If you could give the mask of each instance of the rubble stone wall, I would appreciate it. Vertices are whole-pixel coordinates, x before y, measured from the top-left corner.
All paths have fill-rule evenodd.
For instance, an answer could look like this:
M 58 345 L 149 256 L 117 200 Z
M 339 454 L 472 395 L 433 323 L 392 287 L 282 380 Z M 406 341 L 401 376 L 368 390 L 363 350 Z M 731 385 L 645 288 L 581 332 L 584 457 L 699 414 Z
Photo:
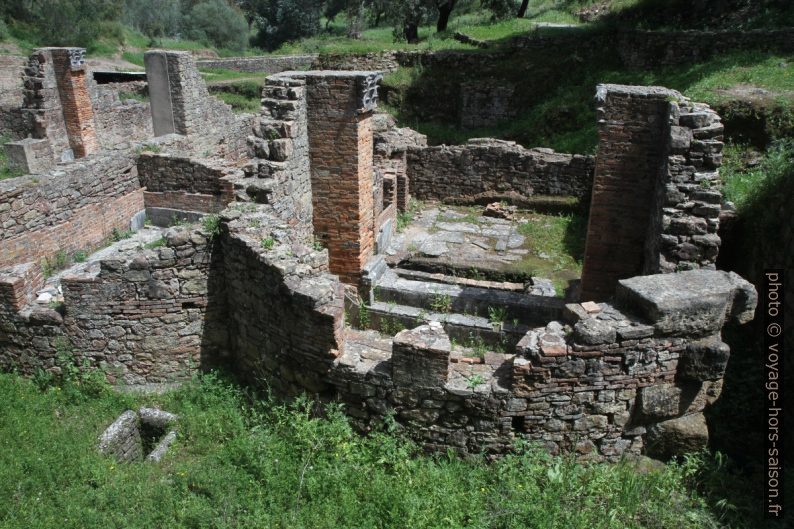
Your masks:
M 241 57 L 210 59 L 201 59 L 196 61 L 197 67 L 207 69 L 221 69 L 244 72 L 261 73 L 273 74 L 285 71 L 298 70 L 308 70 L 314 65 L 317 58 L 317 54 L 306 54 L 304 55 L 285 55 L 283 56 L 273 55 L 250 57 Z
M 21 109 L 24 98 L 22 76 L 24 72 L 26 62 L 23 58 L 11 55 L 0 55 L 0 135 L 4 135 L 16 140 L 24 138 L 30 133 L 28 121 Z
M 563 195 L 581 197 L 586 197 L 590 190 L 595 162 L 592 156 L 560 154 L 548 149 L 526 149 L 516 143 L 492 139 L 473 139 L 462 145 L 408 148 L 407 172 L 411 188 L 411 194 L 420 199 L 439 199 L 490 196 L 497 198 L 503 196 Z
M 235 199 L 234 180 L 242 176 L 242 170 L 230 166 L 222 160 L 206 160 L 151 153 L 142 153 L 138 160 L 137 167 L 141 185 L 146 188 L 144 195 L 145 206 L 211 213 L 219 212 Z
M 61 281 L 64 299 L 62 313 L 42 305 L 30 305 L 31 295 L 27 296 L 25 305 L 15 307 L 4 303 L 0 312 L 0 346 L 3 352 L 0 362 L 5 367 L 14 366 L 23 373 L 32 374 L 37 368 L 54 369 L 58 353 L 71 352 L 80 366 L 85 364 L 102 369 L 112 383 L 136 385 L 184 380 L 203 365 L 212 365 L 213 359 L 222 358 L 227 331 L 222 323 L 223 306 L 215 302 L 222 291 L 216 284 L 221 274 L 210 274 L 213 265 L 212 244 L 205 233 L 181 228 L 167 232 L 163 246 L 153 249 L 143 249 L 104 260 L 83 270 L 65 275 Z M 36 278 L 23 275 L 25 270 L 20 269 L 15 277 L 0 278 L 0 287 L 17 283 L 36 288 Z
M 279 395 L 295 395 L 305 390 L 315 394 L 324 394 L 329 389 L 328 372 L 334 359 L 342 351 L 344 326 L 343 287 L 336 277 L 328 274 L 328 250 L 317 251 L 307 240 L 296 236 L 286 223 L 277 217 L 269 206 L 256 206 L 241 212 L 224 212 L 228 222 L 223 241 L 225 284 L 228 306 L 225 322 L 229 330 L 231 356 L 230 361 L 243 380 L 259 385 L 267 385 Z M 261 241 L 273 241 L 264 246 Z
M 78 250 L 90 250 L 109 238 L 114 229 L 121 231 L 129 229 L 131 217 L 144 208 L 143 197 L 132 152 L 112 152 L 92 156 L 63 166 L 44 175 L 28 175 L 0 182 L 0 225 L 4 226 L 0 234 L 0 266 L 8 266 L 53 256 L 58 250 L 70 254 Z
M 130 99 L 121 100 L 119 95 L 123 92 L 143 95 L 147 94 L 145 82 L 139 81 L 120 83 L 97 84 L 91 80 L 91 96 L 94 112 L 97 134 L 100 143 L 103 148 L 111 148 L 132 142 L 144 141 L 153 137 L 151 113 L 148 102 L 141 102 Z
M 613 294 L 618 280 L 642 273 L 667 272 L 705 267 L 713 269 L 719 250 L 720 240 L 717 234 L 722 197 L 718 189 L 723 127 L 717 115 L 706 105 L 689 102 L 678 92 L 658 87 L 630 87 L 619 85 L 600 85 L 599 90 L 599 149 L 596 163 L 582 277 L 582 299 L 606 300 Z

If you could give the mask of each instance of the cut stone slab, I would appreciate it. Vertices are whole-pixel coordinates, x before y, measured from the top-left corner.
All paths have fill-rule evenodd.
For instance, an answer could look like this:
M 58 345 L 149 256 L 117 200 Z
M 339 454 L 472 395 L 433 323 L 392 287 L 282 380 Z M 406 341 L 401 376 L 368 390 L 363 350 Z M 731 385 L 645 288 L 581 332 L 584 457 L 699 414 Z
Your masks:
M 757 294 L 754 287 L 736 274 L 718 271 L 700 269 L 675 273 L 633 277 L 619 281 L 616 292 L 616 305 L 647 319 L 654 327 L 657 334 L 662 335 L 680 334 L 687 335 L 709 335 L 718 332 L 723 325 L 727 314 L 740 324 L 752 319 L 757 302 Z

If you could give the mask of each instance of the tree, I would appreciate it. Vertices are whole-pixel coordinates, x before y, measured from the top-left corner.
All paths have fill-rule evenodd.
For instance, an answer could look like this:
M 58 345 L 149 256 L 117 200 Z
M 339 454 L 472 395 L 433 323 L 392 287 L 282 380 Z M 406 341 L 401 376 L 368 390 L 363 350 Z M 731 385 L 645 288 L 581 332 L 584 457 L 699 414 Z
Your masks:
M 434 0 L 434 3 L 439 14 L 437 21 L 436 28 L 437 32 L 441 32 L 446 30 L 452 10 L 454 9 L 457 0 Z
M 165 36 L 178 35 L 182 28 L 182 16 L 180 0 L 126 0 L 122 21 L 127 24 L 137 29 L 145 35 L 153 39 Z
M 482 6 L 488 8 L 492 13 L 493 19 L 498 20 L 502 20 L 511 17 L 515 10 L 515 0 L 482 0 Z
M 247 24 L 241 12 L 230 6 L 225 0 L 207 0 L 196 4 L 191 8 L 189 13 L 185 18 L 185 24 L 189 38 L 209 43 L 217 47 L 238 50 L 244 50 L 247 44 Z
M 269 50 L 273 50 L 286 42 L 316 35 L 320 29 L 320 19 L 324 2 L 323 0 L 269 0 L 258 5 L 256 20 L 258 28 L 257 36 L 253 39 L 255 44 Z
M 405 40 L 409 43 L 417 43 L 419 40 L 418 29 L 422 22 L 426 21 L 430 12 L 430 8 L 426 0 L 392 0 L 387 7 L 386 16 L 395 22 L 394 37 L 400 40 Z
M 102 22 L 119 20 L 123 5 L 123 0 L 22 0 L 11 2 L 0 2 L 0 12 L 5 20 L 13 19 L 29 24 L 35 32 L 37 44 L 48 46 L 77 46 L 90 47 L 100 36 L 104 28 Z
M 523 18 L 525 15 L 528 7 L 529 1 L 530 0 L 522 0 L 517 16 L 519 18 Z

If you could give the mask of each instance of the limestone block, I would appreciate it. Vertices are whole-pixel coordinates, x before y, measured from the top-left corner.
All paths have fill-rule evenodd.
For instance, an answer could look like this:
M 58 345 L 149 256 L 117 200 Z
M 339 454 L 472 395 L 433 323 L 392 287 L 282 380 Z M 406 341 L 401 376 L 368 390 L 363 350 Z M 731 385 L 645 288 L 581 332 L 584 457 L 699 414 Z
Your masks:
M 752 319 L 757 301 L 757 294 L 753 286 L 735 274 L 711 270 L 691 270 L 677 273 L 641 276 L 620 280 L 616 292 L 616 306 L 633 312 L 649 321 L 654 327 L 657 334 L 664 335 L 677 334 L 681 335 L 702 336 L 714 334 L 724 325 L 726 313 L 740 323 Z
M 684 379 L 703 381 L 720 379 L 724 375 L 730 354 L 730 349 L 728 345 L 721 341 L 720 336 L 716 335 L 696 342 L 690 343 L 678 362 L 678 376 Z
M 656 420 L 673 417 L 679 414 L 682 391 L 679 387 L 669 384 L 660 384 L 642 388 L 639 392 L 639 410 L 644 418 Z
M 394 337 L 392 361 L 393 377 L 394 383 L 399 386 L 408 386 L 428 388 L 443 387 L 447 382 L 451 344 L 441 324 L 437 322 L 431 322 L 427 325 L 423 325 L 412 330 L 403 330 Z
M 606 321 L 600 320 L 593 318 L 588 318 L 580 321 L 574 327 L 574 336 L 577 343 L 587 345 L 597 345 L 614 342 L 616 338 L 616 331 L 614 326 Z

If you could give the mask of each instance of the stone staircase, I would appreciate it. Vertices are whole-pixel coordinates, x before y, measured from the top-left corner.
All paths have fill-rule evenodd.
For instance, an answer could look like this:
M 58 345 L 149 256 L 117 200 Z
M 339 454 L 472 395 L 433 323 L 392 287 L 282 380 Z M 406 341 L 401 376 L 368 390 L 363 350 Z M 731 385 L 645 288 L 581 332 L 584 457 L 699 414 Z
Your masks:
M 554 290 L 549 281 L 537 280 L 535 285 L 526 286 L 518 283 L 481 281 L 442 274 L 388 267 L 382 257 L 376 256 L 369 264 L 365 272 L 369 288 L 369 297 L 365 310 L 364 326 L 392 336 L 403 329 L 412 328 L 430 321 L 440 322 L 451 339 L 463 344 L 475 342 L 481 345 L 497 346 L 509 351 L 530 328 L 544 325 L 549 321 L 561 318 L 565 301 L 553 296 Z

